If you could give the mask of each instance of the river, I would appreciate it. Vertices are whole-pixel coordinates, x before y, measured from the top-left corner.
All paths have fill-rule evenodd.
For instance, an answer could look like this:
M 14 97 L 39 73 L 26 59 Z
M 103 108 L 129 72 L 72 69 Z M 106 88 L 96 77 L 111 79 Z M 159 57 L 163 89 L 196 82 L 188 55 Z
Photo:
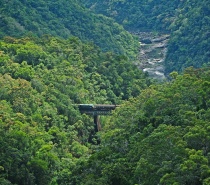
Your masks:
M 151 32 L 135 32 L 134 34 L 138 36 L 140 45 L 138 60 L 136 64 L 141 69 L 145 72 L 148 72 L 149 76 L 153 78 L 157 79 L 163 82 L 166 78 L 164 74 L 164 62 L 167 50 L 167 44 L 169 39 L 169 35 L 167 34 L 155 34 Z

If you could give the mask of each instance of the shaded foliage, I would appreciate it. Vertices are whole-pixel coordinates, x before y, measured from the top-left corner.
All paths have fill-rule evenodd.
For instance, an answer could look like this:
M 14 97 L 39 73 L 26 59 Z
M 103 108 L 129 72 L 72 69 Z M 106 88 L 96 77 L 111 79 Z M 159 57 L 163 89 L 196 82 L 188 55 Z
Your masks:
M 97 13 L 101 13 L 105 15 L 113 18 L 127 29 L 135 33 L 144 31 L 165 33 L 166 32 L 170 34 L 170 42 L 169 40 L 167 55 L 165 61 L 165 72 L 168 76 L 169 72 L 176 71 L 183 72 L 186 67 L 192 66 L 198 68 L 204 64 L 209 63 L 209 54 L 210 46 L 209 42 L 210 8 L 209 0 L 203 0 L 199 1 L 195 0 L 191 1 L 182 1 L 176 0 L 172 1 L 162 0 L 158 1 L 150 0 L 145 0 L 141 1 L 135 0 L 111 0 L 107 1 L 91 0 L 85 1 L 81 0 L 89 9 Z
M 77 168 L 85 163 L 95 148 L 94 139 L 95 137 L 93 119 L 91 116 L 81 115 L 77 107 L 79 103 L 120 104 L 123 100 L 136 96 L 145 88 L 152 83 L 145 74 L 137 69 L 134 65 L 130 63 L 126 57 L 117 55 L 112 53 L 103 53 L 99 48 L 92 44 L 83 43 L 78 38 L 72 37 L 66 40 L 48 36 L 40 38 L 29 38 L 17 39 L 10 37 L 5 37 L 5 39 L 0 41 L 0 135 L 0 184 L 19 184 L 24 185 L 68 184 L 73 182 L 74 177 L 72 174 Z
M 142 92 L 140 96 L 130 100 L 122 105 L 115 113 L 101 134 L 102 142 L 99 150 L 93 154 L 86 165 L 82 167 L 83 173 L 80 175 L 79 184 L 101 184 L 145 184 L 204 184 L 208 184 L 210 171 L 209 156 L 210 152 L 209 147 L 210 140 L 209 135 L 209 113 L 210 109 L 209 98 L 209 79 L 209 69 L 200 69 L 196 70 L 192 68 L 186 70 L 183 76 L 178 75 L 175 79 L 168 83 L 160 85 L 153 85 Z
M 137 54 L 138 46 L 137 39 L 124 30 L 123 27 L 116 23 L 111 19 L 101 15 L 96 15 L 85 9 L 79 1 L 75 1 L 71 0 L 67 1 L 66 0 L 52 1 L 48 0 L 46 1 L 38 0 L 23 1 L 15 0 L 11 2 L 7 2 L 6 0 L 2 0 L 0 3 L 0 10 L 1 14 L 0 19 L 0 37 L 7 36 L 12 36 L 18 37 L 28 35 L 37 36 L 39 37 L 43 35 L 48 34 L 54 36 L 59 36 L 65 39 L 72 36 L 80 37 L 79 38 L 84 41 L 90 41 L 97 45 L 103 49 L 103 51 L 112 51 L 121 54 L 125 54 L 131 58 L 135 59 L 135 55 Z

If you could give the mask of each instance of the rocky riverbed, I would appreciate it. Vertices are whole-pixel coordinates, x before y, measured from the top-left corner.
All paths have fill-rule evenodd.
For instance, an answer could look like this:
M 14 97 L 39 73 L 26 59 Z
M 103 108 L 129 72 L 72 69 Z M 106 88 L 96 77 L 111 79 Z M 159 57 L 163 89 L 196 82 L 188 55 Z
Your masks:
M 153 78 L 155 78 L 161 81 L 165 79 L 164 70 L 164 62 L 167 50 L 167 44 L 169 39 L 169 35 L 167 34 L 156 34 L 149 32 L 135 32 L 137 33 L 133 33 L 139 37 L 140 48 L 137 65 L 139 68 L 146 72 Z

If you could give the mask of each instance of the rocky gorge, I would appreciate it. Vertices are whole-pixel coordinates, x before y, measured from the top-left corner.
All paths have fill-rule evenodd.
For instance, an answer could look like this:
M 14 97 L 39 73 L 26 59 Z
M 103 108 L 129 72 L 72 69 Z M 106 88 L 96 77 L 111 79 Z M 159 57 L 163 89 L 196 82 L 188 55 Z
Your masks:
M 136 63 L 136 64 L 140 70 L 141 68 L 144 72 L 148 72 L 149 76 L 150 76 L 161 81 L 165 80 L 166 78 L 164 74 L 164 62 L 167 51 L 167 45 L 169 38 L 170 34 L 162 34 L 150 32 L 135 32 L 134 34 L 139 37 L 139 42 L 140 46 L 138 59 Z

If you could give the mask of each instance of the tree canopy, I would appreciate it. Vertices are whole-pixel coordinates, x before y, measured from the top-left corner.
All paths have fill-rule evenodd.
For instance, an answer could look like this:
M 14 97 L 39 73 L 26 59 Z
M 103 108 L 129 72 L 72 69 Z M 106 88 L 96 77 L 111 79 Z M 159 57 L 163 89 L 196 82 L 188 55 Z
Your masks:
M 16 0 L 12 1 L 0 0 L 0 185 L 7 185 L 146 185 L 210 185 L 210 75 L 209 60 L 209 4 L 207 0 L 195 1 L 188 1 L 145 0 L 141 1 L 111 0 L 107 1 L 89 0 L 61 0 L 57 1 L 27 0 Z M 167 81 L 159 82 L 151 79 L 135 65 L 135 61 L 139 44 L 136 38 L 127 32 L 123 26 L 128 30 L 134 30 L 139 29 L 156 32 L 170 32 L 170 38 L 165 64 L 168 77 Z M 101 132 L 95 133 L 93 115 L 80 114 L 78 104 L 108 104 L 119 105 L 110 116 L 100 116 L 102 128 Z M 185 68 L 191 65 L 195 67 Z
M 1 134 L 0 139 L 0 168 L 1 172 L 0 179 L 0 184 L 22 184 L 20 185 L 37 184 L 65 184 L 73 181 L 70 177 L 75 170 L 84 163 L 93 152 L 95 140 L 93 117 L 80 114 L 77 104 L 84 103 L 98 103 L 119 104 L 123 101 L 131 97 L 135 97 L 144 89 L 151 84 L 151 80 L 124 56 L 119 56 L 109 52 L 104 54 L 96 45 L 81 42 L 78 38 L 72 37 L 66 40 L 48 36 L 40 38 L 25 38 L 19 39 L 8 37 L 0 41 L 0 130 Z
M 30 36 L 41 36 L 47 34 L 54 36 L 58 36 L 66 39 L 72 36 L 76 36 L 82 40 L 92 42 L 96 45 L 100 47 L 104 51 L 112 51 L 117 53 L 126 55 L 134 59 L 138 49 L 138 42 L 136 38 L 123 29 L 123 27 L 115 22 L 110 18 L 92 13 L 87 9 L 82 6 L 82 4 L 77 1 L 70 0 L 68 1 L 64 0 L 54 1 L 47 0 L 45 1 L 39 0 L 33 1 L 35 0 L 23 1 L 18 0 L 10 1 L 2 0 L 0 3 L 0 38 L 7 36 L 19 37 L 27 35 Z
M 101 134 L 101 143 L 98 151 L 94 153 L 85 165 L 78 170 L 83 172 L 76 183 L 81 184 L 104 184 L 127 185 L 138 184 L 142 185 L 159 184 L 191 184 L 195 185 L 202 184 L 208 184 L 210 172 L 209 157 L 210 150 L 209 149 L 209 123 L 210 119 L 209 114 L 210 109 L 209 98 L 210 73 L 209 69 L 197 69 L 190 68 L 185 71 L 184 75 L 170 74 L 174 77 L 171 82 L 160 85 L 153 85 L 142 92 L 141 95 L 126 102 L 115 112 Z
M 144 31 L 151 32 L 170 33 L 170 40 L 168 46 L 167 55 L 165 61 L 165 73 L 168 74 L 173 71 L 183 72 L 186 67 L 192 66 L 198 68 L 204 64 L 209 63 L 209 56 L 210 44 L 209 43 L 210 7 L 208 0 L 181 1 L 177 0 L 172 1 L 164 0 L 155 1 L 153 0 L 145 0 L 141 1 L 135 0 L 108 0 L 103 1 L 93 0 L 81 0 L 88 8 L 94 12 L 99 13 L 114 18 L 117 22 L 121 24 L 128 30 L 134 32 L 140 32 Z

